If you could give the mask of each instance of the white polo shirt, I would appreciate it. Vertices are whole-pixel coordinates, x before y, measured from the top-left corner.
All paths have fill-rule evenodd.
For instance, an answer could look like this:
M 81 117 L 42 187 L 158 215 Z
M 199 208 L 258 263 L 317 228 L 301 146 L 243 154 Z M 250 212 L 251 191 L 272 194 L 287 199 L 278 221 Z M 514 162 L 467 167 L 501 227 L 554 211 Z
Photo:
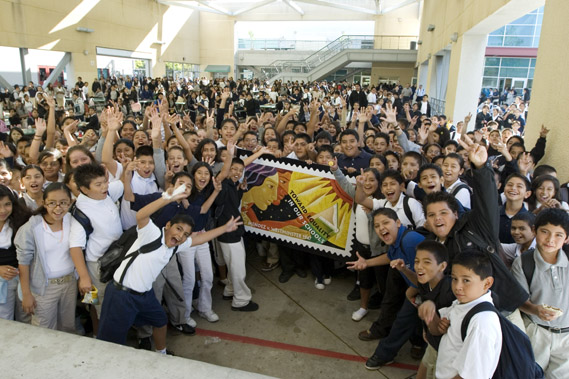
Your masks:
M 151 252 L 138 255 L 128 269 L 124 279 L 122 285 L 128 288 L 141 293 L 146 292 L 152 289 L 152 285 L 162 270 L 168 264 L 175 248 L 169 248 L 165 245 L 164 238 L 164 229 L 162 232 L 161 247 Z M 144 227 L 138 230 L 138 237 L 128 252 L 128 254 L 155 240 L 160 236 L 161 230 L 151 221 Z M 114 273 L 113 279 L 118 282 L 129 261 L 125 259 Z M 191 237 L 178 247 L 178 252 L 188 250 L 192 244 Z
M 477 299 L 465 304 L 460 304 L 456 299 L 451 306 L 439 310 L 440 318 L 446 318 L 451 322 L 447 332 L 443 335 L 440 343 L 436 365 L 436 378 L 444 379 L 453 378 L 458 375 L 463 378 L 491 378 L 498 364 L 502 345 L 502 333 L 499 319 L 497 314 L 493 312 L 480 312 L 473 316 L 469 323 L 465 340 L 462 340 L 461 329 L 462 321 L 468 312 L 476 305 L 485 301 L 492 303 L 491 293 L 489 290 L 486 294 Z
M 471 198 L 470 191 L 466 188 L 462 188 L 454 195 L 456 200 L 460 201 L 464 208 L 465 207 L 469 209 L 471 209 Z M 456 187 L 462 184 L 466 184 L 459 179 L 450 186 L 445 190 L 449 193 L 452 194 L 452 193 Z
M 86 253 L 85 260 L 95 262 L 104 254 L 112 242 L 118 239 L 123 232 L 120 215 L 118 207 L 115 203 L 123 194 L 124 187 L 122 181 L 109 182 L 108 195 L 104 200 L 95 200 L 90 198 L 83 194 L 79 195 L 76 202 L 76 206 L 89 218 L 94 229 L 87 242 L 85 230 L 77 220 L 73 217 L 69 238 L 69 248 L 78 247 L 85 249 Z

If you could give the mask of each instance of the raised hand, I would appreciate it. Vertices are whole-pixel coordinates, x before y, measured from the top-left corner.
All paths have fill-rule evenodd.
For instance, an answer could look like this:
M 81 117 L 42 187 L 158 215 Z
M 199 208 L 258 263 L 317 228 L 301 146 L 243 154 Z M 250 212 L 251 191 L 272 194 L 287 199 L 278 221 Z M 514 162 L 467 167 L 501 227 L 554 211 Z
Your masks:
M 2 142 L 0 140 L 0 156 L 3 158 L 12 157 L 13 155 L 13 154 L 9 147 Z
M 43 92 L 43 97 L 45 100 L 47 105 L 51 108 L 55 108 L 55 101 L 53 97 L 49 95 L 45 92 Z
M 356 256 L 359 258 L 355 261 L 352 261 L 346 262 L 347 268 L 351 270 L 356 270 L 360 271 L 365 269 L 368 267 L 366 259 L 362 258 L 358 251 L 357 253 L 356 251 Z
M 228 233 L 237 230 L 239 226 L 243 224 L 240 217 L 234 218 L 236 217 L 231 217 L 231 218 L 225 225 L 225 232 Z
M 384 113 L 386 117 L 381 117 L 380 119 L 387 122 L 388 123 L 392 124 L 396 124 L 397 122 L 397 117 L 396 119 L 397 112 L 397 108 L 392 108 L 390 104 L 387 104 L 386 108 Z
M 36 129 L 35 135 L 42 137 L 45 132 L 47 128 L 47 126 L 45 120 L 42 118 L 38 118 L 35 123 Z
M 206 128 L 213 128 L 215 124 L 214 113 L 214 109 L 210 110 L 212 111 L 207 111 L 206 114 Z
M 459 140 L 460 145 L 463 146 L 466 151 L 468 151 L 468 156 L 471 163 L 477 168 L 482 168 L 485 164 L 488 158 L 488 154 L 486 148 L 477 143 L 473 142 L 468 136 L 464 136 L 464 139 Z
M 550 129 L 549 129 L 542 124 L 541 126 L 540 135 L 541 138 L 546 138 L 548 133 L 549 133 Z

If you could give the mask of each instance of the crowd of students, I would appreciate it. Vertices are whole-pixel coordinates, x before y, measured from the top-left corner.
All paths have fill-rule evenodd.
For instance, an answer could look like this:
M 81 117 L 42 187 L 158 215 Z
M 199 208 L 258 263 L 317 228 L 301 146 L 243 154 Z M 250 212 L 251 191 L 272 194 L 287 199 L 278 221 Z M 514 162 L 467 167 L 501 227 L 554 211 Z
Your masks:
M 412 344 L 411 356 L 422 360 L 418 378 L 490 378 L 499 364 L 503 341 L 498 314 L 489 311 L 473 314 L 465 337 L 461 335 L 461 321 L 477 303 L 489 302 L 529 335 L 537 361 L 549 378 L 561 378 L 569 372 L 568 263 L 564 250 L 569 234 L 567 184 L 560 185 L 555 168 L 539 163 L 545 152 L 548 129 L 543 126 L 533 149 L 523 137 L 527 106 L 519 97 L 505 111 L 514 116 L 497 121 L 487 114 L 491 105 L 482 104 L 473 131 L 467 131 L 472 115 L 456 123 L 433 113 L 424 90 L 406 85 L 361 86 L 345 82 L 277 83 L 226 79 L 191 81 L 186 80 L 114 78 L 91 91 L 78 81 L 74 95 L 82 100 L 87 120 L 38 87 L 39 102 L 29 110 L 27 128 L 18 128 L 17 118 L 10 117 L 10 129 L 0 146 L 0 317 L 74 333 L 77 299 L 96 290 L 99 302 L 89 306 L 94 337 L 125 344 L 128 330 L 135 325 L 141 346 L 149 348 L 151 334 L 157 352 L 166 353 L 166 323 L 186 334 L 195 334 L 193 311 L 210 323 L 220 320 L 212 308 L 211 291 L 216 271 L 234 311 L 258 311 L 246 281 L 245 242 L 266 258 L 261 270 L 283 269 L 278 280 L 284 284 L 295 274 L 304 277 L 309 266 L 317 290 L 325 290 L 335 270 L 331 259 L 307 254 L 269 241 L 249 241 L 240 220 L 242 198 L 247 189 L 247 166 L 263 154 L 329 169 L 355 205 L 354 259 L 346 266 L 356 272 L 356 289 L 347 298 L 361 302 L 351 317 L 356 322 L 367 316 L 373 289 L 377 286 L 381 311 L 379 318 L 357 336 L 364 341 L 381 340 L 365 368 L 375 369 L 391 363 L 407 340 Z M 101 281 L 99 261 L 115 240 L 135 229 L 139 232 L 125 259 L 107 284 Z M 107 106 L 99 115 L 88 101 L 94 90 L 109 94 Z M 3 108 L 12 110 L 19 107 L 20 91 L 3 97 Z M 135 106 L 142 90 L 151 101 L 146 108 Z M 186 98 L 184 110 L 168 99 Z M 346 177 L 356 176 L 355 187 Z M 248 152 L 244 161 L 238 149 Z

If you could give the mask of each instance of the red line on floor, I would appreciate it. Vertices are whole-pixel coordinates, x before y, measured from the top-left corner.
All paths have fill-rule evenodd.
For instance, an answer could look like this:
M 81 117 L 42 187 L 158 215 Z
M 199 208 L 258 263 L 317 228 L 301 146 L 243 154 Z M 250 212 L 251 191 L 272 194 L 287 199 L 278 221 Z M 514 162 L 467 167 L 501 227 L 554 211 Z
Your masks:
M 361 362 L 365 362 L 366 358 L 356 355 L 335 352 L 327 350 L 313 348 L 266 340 L 221 332 L 217 331 L 202 329 L 196 329 L 197 334 L 203 336 L 217 337 L 221 339 L 231 341 L 255 345 L 277 349 L 290 351 L 320 356 L 330 358 L 340 359 L 350 361 Z M 417 371 L 418 366 L 409 364 L 399 363 L 393 363 L 387 366 L 413 371 Z

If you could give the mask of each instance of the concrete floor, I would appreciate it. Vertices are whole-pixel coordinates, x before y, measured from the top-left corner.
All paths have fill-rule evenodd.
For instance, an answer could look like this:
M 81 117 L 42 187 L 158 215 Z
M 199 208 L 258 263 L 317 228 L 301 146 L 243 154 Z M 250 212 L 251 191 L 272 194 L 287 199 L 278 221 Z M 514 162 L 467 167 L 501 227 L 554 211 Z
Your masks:
M 177 355 L 213 364 L 281 378 L 412 378 L 416 372 L 411 369 L 420 363 L 409 356 L 410 344 L 404 346 L 397 358 L 395 365 L 376 371 L 365 370 L 364 362 L 375 350 L 377 343 L 360 341 L 357 337 L 359 332 L 369 327 L 380 311 L 373 310 L 360 322 L 351 321 L 351 313 L 359 308 L 359 302 L 345 300 L 353 285 L 353 277 L 348 274 L 341 274 L 334 277 L 331 284 L 324 290 L 317 290 L 314 286 L 314 279 L 310 273 L 303 279 L 295 275 L 287 284 L 278 283 L 280 268 L 268 273 L 260 271 L 261 258 L 254 252 L 248 252 L 247 282 L 253 293 L 253 300 L 261 305 L 258 312 L 244 313 L 231 311 L 231 302 L 222 300 L 222 287 L 214 284 L 213 295 L 213 308 L 220 317 L 220 322 L 210 323 L 193 313 L 192 317 L 198 322 L 198 332 L 196 336 L 183 335 L 174 330 L 169 330 L 168 345 Z

